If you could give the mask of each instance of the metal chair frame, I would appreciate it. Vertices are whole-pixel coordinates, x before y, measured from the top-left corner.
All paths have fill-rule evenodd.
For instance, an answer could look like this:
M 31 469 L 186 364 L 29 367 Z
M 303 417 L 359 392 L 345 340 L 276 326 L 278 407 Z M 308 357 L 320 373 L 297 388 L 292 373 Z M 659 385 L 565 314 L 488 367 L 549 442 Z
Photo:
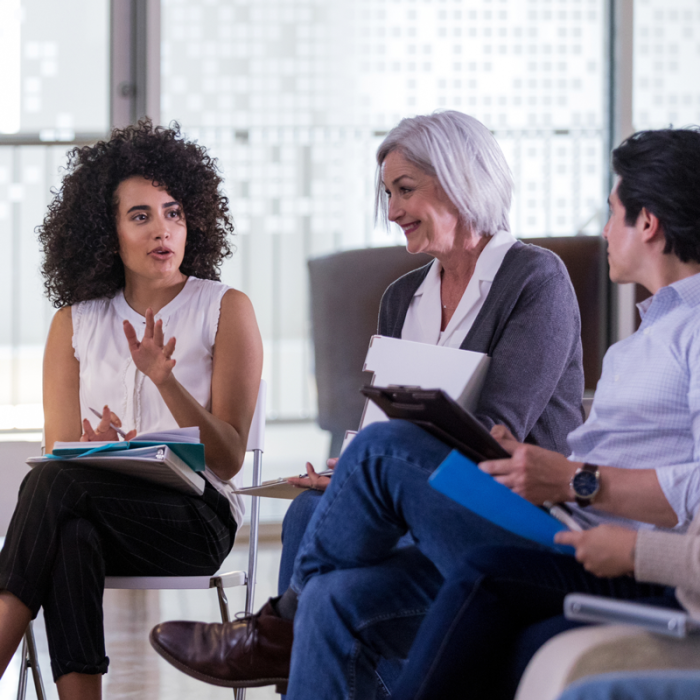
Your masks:
M 214 576 L 168 577 L 105 577 L 105 589 L 166 590 L 181 590 L 216 589 L 222 621 L 227 623 L 230 619 L 226 589 L 241 586 L 246 586 L 245 613 L 251 615 L 253 611 L 257 568 L 259 522 L 259 497 L 252 497 L 250 516 L 250 533 L 247 571 L 235 571 L 218 574 Z M 38 660 L 32 623 L 30 623 L 23 638 L 17 700 L 25 700 L 29 672 L 31 672 L 38 700 L 45 700 L 46 696 Z M 262 471 L 262 457 L 264 450 L 266 396 L 267 385 L 265 381 L 261 380 L 254 417 L 252 422 L 246 451 L 253 453 L 253 471 L 252 486 L 260 486 Z M 234 700 L 244 700 L 246 688 L 234 689 Z

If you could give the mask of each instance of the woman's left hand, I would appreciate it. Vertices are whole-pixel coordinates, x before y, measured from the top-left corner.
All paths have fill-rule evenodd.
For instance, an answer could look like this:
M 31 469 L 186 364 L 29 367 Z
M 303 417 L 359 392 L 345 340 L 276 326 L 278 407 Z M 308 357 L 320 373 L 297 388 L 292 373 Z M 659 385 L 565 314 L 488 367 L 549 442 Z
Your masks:
M 161 385 L 170 378 L 176 362 L 172 357 L 177 339 L 171 338 L 165 344 L 161 320 L 154 322 L 154 314 L 149 307 L 146 312 L 146 325 L 143 339 L 139 342 L 134 328 L 128 320 L 124 320 L 124 332 L 128 342 L 131 355 L 136 367 L 145 375 L 151 379 L 156 386 Z
M 577 561 L 581 562 L 586 570 L 600 577 L 615 577 L 634 573 L 634 554 L 637 536 L 637 532 L 623 527 L 611 525 L 602 525 L 583 532 L 562 531 L 555 534 L 555 542 L 575 547 Z

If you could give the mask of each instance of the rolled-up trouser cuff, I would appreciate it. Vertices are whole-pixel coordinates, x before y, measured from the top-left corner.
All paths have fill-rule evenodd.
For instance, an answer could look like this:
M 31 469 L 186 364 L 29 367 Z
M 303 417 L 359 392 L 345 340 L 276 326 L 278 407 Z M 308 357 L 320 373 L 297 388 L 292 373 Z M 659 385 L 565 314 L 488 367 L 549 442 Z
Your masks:
M 109 664 L 109 657 L 105 656 L 101 662 L 95 665 L 91 664 L 87 664 L 66 660 L 66 661 L 51 659 L 51 665 L 54 681 L 55 682 L 62 676 L 73 672 L 91 675 L 102 674 L 106 674 Z

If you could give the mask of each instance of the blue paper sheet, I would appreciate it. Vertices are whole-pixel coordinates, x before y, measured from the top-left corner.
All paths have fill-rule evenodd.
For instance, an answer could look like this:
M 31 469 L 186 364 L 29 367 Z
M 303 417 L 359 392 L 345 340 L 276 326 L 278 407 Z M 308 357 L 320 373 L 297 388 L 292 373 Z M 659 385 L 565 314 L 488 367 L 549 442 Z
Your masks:
M 431 486 L 470 510 L 509 531 L 565 554 L 574 555 L 573 547 L 555 544 L 553 540 L 556 533 L 567 529 L 565 525 L 498 482 L 489 475 L 482 471 L 470 460 L 457 451 L 452 451 L 432 475 L 429 480 Z

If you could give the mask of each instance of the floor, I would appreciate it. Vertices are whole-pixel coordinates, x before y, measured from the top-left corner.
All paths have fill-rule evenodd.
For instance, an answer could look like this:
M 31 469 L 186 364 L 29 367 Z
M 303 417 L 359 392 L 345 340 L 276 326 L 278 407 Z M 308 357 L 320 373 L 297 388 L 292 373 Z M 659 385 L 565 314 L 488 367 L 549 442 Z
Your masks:
M 216 621 L 220 619 L 215 591 L 106 591 L 105 596 L 105 623 L 107 652 L 110 659 L 110 670 L 103 680 L 103 697 L 108 700 L 142 699 L 161 700 L 217 700 L 232 697 L 232 691 L 203 683 L 182 674 L 160 658 L 152 649 L 148 641 L 148 632 L 159 620 L 184 619 Z M 276 583 L 279 565 L 280 545 L 266 544 L 259 549 L 258 582 L 256 590 L 256 609 L 271 595 L 276 594 Z M 52 681 L 43 622 L 40 617 L 34 627 L 47 698 L 58 699 L 55 686 Z M 16 700 L 20 654 L 16 654 L 11 665 L 0 682 L 0 700 Z M 235 546 L 222 568 L 223 572 L 247 567 L 247 545 L 243 543 Z M 247 690 L 247 700 L 275 700 L 279 698 L 272 686 Z M 231 614 L 244 608 L 244 589 L 232 589 L 228 594 Z M 36 698 L 31 680 L 28 685 L 27 698 Z

